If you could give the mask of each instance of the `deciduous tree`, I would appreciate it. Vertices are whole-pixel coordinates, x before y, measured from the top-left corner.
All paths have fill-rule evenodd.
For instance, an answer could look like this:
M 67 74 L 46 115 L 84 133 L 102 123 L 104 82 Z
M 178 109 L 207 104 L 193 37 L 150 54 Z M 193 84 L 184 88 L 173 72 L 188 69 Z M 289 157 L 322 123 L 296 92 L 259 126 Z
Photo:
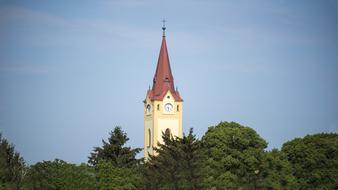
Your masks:
M 26 169 L 26 167 L 23 159 L 18 152 L 15 151 L 15 149 L 14 145 L 10 144 L 7 139 L 4 138 L 0 132 L 0 189 L 9 190 L 17 190 L 21 189 L 22 183 Z
M 273 150 L 265 152 L 262 171 L 259 171 L 259 177 L 260 189 L 272 190 L 272 189 L 295 190 L 299 189 L 299 187 L 296 178 L 292 175 L 293 171 L 291 165 L 287 159 L 286 155 L 282 152 L 276 149 L 273 149 Z
M 329 134 L 321 133 L 323 134 L 308 135 L 303 138 L 297 138 L 285 143 L 282 148 L 282 152 L 286 154 L 288 159 L 292 165 L 293 169 L 293 173 L 300 185 L 300 190 L 325 189 L 338 189 L 338 134 Z
M 24 189 L 31 190 L 93 190 L 96 188 L 95 173 L 93 168 L 85 164 L 77 165 L 68 163 L 62 160 L 56 159 L 53 161 L 45 161 L 39 162 L 31 166 L 30 167 L 26 176 L 24 185 Z
M 97 170 L 98 184 L 99 190 L 137 190 L 141 188 L 142 188 L 143 177 L 141 172 L 140 172 L 138 168 L 134 167 L 133 168 L 121 167 L 117 167 L 112 164 L 112 162 L 101 160 L 97 165 Z
M 216 126 L 210 127 L 202 139 L 203 153 L 204 159 L 203 163 L 204 179 L 204 189 L 259 189 L 260 185 L 259 180 L 259 172 L 262 171 L 263 167 L 262 161 L 264 157 L 264 150 L 267 146 L 266 141 L 259 136 L 252 128 L 241 126 L 240 124 L 232 122 L 231 123 L 225 122 L 221 122 Z

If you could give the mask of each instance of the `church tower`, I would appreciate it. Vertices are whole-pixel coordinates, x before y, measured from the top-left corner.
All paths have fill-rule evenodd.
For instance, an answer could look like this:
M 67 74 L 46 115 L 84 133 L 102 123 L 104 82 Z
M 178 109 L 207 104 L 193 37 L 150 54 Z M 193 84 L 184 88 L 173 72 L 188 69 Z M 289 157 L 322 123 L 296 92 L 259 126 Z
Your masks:
M 156 147 L 158 142 L 163 143 L 162 137 L 162 133 L 169 133 L 174 136 L 182 137 L 182 119 L 183 101 L 177 89 L 175 89 L 173 76 L 171 70 L 166 42 L 165 29 L 167 28 L 164 26 L 162 27 L 163 31 L 162 42 L 159 55 L 156 71 L 153 79 L 153 83 L 152 88 L 147 91 L 146 97 L 144 101 L 144 153 L 145 159 L 149 159 L 149 154 L 152 155 L 156 154 L 154 151 L 153 147 Z

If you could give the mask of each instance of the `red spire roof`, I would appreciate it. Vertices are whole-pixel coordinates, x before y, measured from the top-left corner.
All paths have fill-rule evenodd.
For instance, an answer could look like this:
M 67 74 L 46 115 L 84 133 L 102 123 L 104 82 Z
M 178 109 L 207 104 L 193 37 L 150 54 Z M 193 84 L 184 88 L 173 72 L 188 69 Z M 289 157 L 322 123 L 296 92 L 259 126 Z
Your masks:
M 147 95 L 152 100 L 163 100 L 164 97 L 169 90 L 176 101 L 183 101 L 179 94 L 178 90 L 175 90 L 174 85 L 174 81 L 170 66 L 169 57 L 166 42 L 165 35 L 163 34 L 162 42 L 158 61 L 156 71 L 154 76 L 152 89 L 149 89 Z

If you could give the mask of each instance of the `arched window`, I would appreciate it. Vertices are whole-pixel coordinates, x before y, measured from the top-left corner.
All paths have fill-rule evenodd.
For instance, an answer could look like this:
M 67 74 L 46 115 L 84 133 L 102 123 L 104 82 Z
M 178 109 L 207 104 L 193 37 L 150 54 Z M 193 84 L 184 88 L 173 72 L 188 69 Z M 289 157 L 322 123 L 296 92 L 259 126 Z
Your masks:
M 146 111 L 149 113 L 151 111 L 151 107 L 149 103 L 146 107 Z
M 151 131 L 152 130 L 148 129 L 148 147 L 147 145 L 148 148 L 151 147 Z
M 160 105 L 158 103 L 157 105 L 157 109 L 159 112 L 160 108 Z
M 170 136 L 171 135 L 171 131 L 168 127 L 165 131 L 165 135 Z
M 179 112 L 180 111 L 179 106 L 178 104 L 177 106 L 177 112 Z

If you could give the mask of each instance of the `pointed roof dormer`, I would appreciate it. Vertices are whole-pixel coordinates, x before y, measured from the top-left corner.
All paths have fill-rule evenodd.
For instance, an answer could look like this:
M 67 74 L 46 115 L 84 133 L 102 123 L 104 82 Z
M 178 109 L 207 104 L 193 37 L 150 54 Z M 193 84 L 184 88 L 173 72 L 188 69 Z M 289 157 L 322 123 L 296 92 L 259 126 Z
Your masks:
M 165 31 L 166 27 L 164 25 L 162 28 L 163 31 L 162 42 L 159 56 L 156 71 L 153 80 L 153 85 L 151 90 L 148 90 L 148 95 L 151 100 L 163 100 L 163 98 L 168 91 L 170 91 L 176 101 L 183 101 L 179 94 L 178 90 L 176 89 L 175 91 L 174 80 L 171 70 L 169 58 L 166 41 Z

